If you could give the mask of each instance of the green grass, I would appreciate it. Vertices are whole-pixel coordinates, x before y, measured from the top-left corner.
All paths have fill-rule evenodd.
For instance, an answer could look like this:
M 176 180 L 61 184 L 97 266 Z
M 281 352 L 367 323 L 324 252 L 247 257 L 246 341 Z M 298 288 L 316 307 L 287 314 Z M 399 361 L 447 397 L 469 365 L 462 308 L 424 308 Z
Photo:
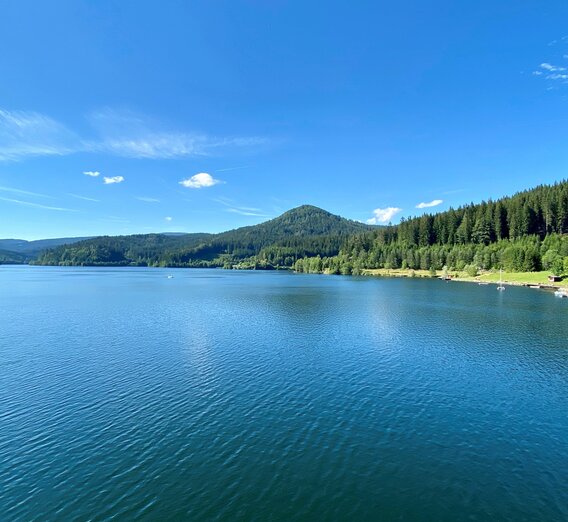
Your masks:
M 539 272 L 503 272 L 502 275 L 503 282 L 508 283 L 521 284 L 538 285 L 568 286 L 568 280 L 552 283 L 548 282 L 548 277 L 552 273 L 548 271 L 541 271 Z M 500 278 L 500 275 L 498 271 L 494 271 L 490 272 L 485 272 L 474 278 L 466 276 L 460 279 L 475 281 L 498 282 Z
M 568 278 L 560 282 L 550 283 L 547 278 L 552 273 L 548 271 L 541 271 L 539 272 L 503 272 L 502 275 L 503 282 L 507 284 L 526 285 L 552 285 L 562 287 L 568 287 Z M 363 275 L 368 275 L 394 277 L 412 277 L 413 272 L 415 277 L 431 277 L 430 272 L 426 270 L 381 269 L 368 269 L 363 271 Z M 448 275 L 455 279 L 462 281 L 479 282 L 486 282 L 497 283 L 500 278 L 499 271 L 492 271 L 484 272 L 475 277 L 468 276 L 465 272 L 461 271 L 449 270 Z M 439 269 L 436 274 L 439 278 L 443 273 Z
M 427 270 L 393 269 L 363 269 L 363 275 L 383 276 L 390 277 L 431 277 L 430 272 Z M 436 274 L 441 276 L 441 270 Z

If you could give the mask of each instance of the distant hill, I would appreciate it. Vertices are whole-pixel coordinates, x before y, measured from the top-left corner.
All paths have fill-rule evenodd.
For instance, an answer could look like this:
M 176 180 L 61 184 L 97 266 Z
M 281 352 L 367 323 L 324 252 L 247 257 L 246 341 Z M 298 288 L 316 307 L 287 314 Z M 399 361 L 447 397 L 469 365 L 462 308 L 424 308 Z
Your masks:
M 187 234 L 182 236 L 158 234 L 95 238 L 48 250 L 39 256 L 37 263 L 53 265 L 114 265 L 198 267 L 233 266 L 268 268 L 286 266 L 290 268 L 298 258 L 319 254 L 331 256 L 337 254 L 344 241 L 352 234 L 370 231 L 373 227 L 337 216 L 315 206 L 305 205 L 291 210 L 276 218 L 257 225 L 244 227 L 218 234 Z
M 26 255 L 17 252 L 0 249 L 0 264 L 21 264 L 25 263 L 29 260 Z
M 79 237 L 77 238 L 60 238 L 36 240 L 30 241 L 19 239 L 0 239 L 0 250 L 10 251 L 16 253 L 27 254 L 32 256 L 44 250 L 62 245 L 75 243 L 87 239 L 91 239 L 88 237 Z
M 44 251 L 34 263 L 52 265 L 79 265 L 124 266 L 128 265 L 141 266 L 154 266 L 159 265 L 164 252 L 194 247 L 207 240 L 210 234 L 199 233 L 195 234 L 172 235 L 160 234 L 147 234 L 124 236 L 102 236 L 77 242 L 70 245 L 64 245 Z
M 36 258 L 39 254 L 47 249 L 57 247 L 63 245 L 75 243 L 90 238 L 82 237 L 77 238 L 62 238 L 46 239 L 30 241 L 19 239 L 0 239 L 0 264 L 18 264 L 27 263 Z

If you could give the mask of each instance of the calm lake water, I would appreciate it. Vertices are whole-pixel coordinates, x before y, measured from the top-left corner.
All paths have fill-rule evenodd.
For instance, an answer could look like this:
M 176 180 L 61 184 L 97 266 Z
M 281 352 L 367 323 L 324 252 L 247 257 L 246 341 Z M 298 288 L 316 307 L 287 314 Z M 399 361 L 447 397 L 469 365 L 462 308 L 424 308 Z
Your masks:
M 545 292 L 519 288 L 496 292 L 495 287 L 425 280 L 355 278 L 283 273 L 148 269 L 0 267 L 0 520 L 92 520 L 482 520 L 568 520 L 568 302 Z

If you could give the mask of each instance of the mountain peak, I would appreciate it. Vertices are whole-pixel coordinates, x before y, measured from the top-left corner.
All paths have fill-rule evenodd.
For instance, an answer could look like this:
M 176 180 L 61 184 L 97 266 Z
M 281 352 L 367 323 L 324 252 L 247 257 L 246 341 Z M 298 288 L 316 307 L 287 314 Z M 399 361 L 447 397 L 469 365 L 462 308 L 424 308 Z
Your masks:
M 295 207 L 285 212 L 284 214 L 299 212 L 309 211 L 310 212 L 318 212 L 326 214 L 331 214 L 331 213 L 321 208 L 314 205 L 308 204 L 304 204 L 297 207 Z
M 320 253 L 327 256 L 336 255 L 348 235 L 369 231 L 370 226 L 338 216 L 312 205 L 300 205 L 275 218 L 257 225 L 244 227 L 218 234 L 193 234 L 181 236 L 166 236 L 146 235 L 115 237 L 103 237 L 57 248 L 41 255 L 37 262 L 47 264 L 69 263 L 74 264 L 166 264 L 170 266 L 223 266 L 262 254 L 264 260 L 276 266 L 290 266 L 297 258 Z

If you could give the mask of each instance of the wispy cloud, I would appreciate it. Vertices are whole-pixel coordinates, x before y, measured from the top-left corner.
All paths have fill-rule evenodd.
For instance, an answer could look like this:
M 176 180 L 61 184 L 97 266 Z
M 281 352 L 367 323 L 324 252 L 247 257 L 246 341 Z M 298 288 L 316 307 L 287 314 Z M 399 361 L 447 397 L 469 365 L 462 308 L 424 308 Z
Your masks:
M 430 202 L 422 202 L 416 205 L 416 208 L 421 209 L 434 207 L 439 205 L 443 203 L 443 200 L 439 199 L 437 199 Z
M 136 197 L 136 199 L 144 202 L 151 203 L 158 203 L 161 201 L 158 199 L 149 197 L 145 197 L 141 196 L 143 197 Z
M 214 149 L 237 147 L 251 147 L 266 142 L 258 138 L 225 138 L 220 140 L 203 135 L 179 133 L 158 133 L 151 132 L 137 137 L 106 138 L 101 144 L 93 145 L 97 150 L 114 154 L 120 156 L 143 159 L 172 159 L 186 157 L 206 156 L 212 154 Z
M 216 137 L 203 133 L 166 129 L 159 123 L 144 116 L 129 112 L 106 109 L 91 114 L 90 121 L 98 131 L 101 137 L 100 141 L 92 144 L 93 149 L 122 156 L 146 159 L 169 159 L 192 156 L 205 156 L 210 154 L 215 150 L 231 148 L 252 147 L 266 143 L 267 139 L 259 137 Z
M 215 202 L 217 202 L 226 206 L 234 206 L 234 200 L 230 198 L 222 196 L 210 199 Z
M 556 83 L 568 84 L 568 67 L 563 66 L 559 65 L 555 65 L 547 62 L 540 63 L 539 69 L 535 70 L 532 74 L 535 76 L 544 78 L 544 79 L 552 81 Z M 566 55 L 563 57 L 566 58 Z
M 269 217 L 261 209 L 254 207 L 240 206 L 235 204 L 233 200 L 228 198 L 221 197 L 217 198 L 214 198 L 213 201 L 217 202 L 227 207 L 225 210 L 227 212 L 236 213 L 241 215 L 250 216 L 265 217 Z
M 223 205 L 228 207 L 235 208 L 245 211 L 256 212 L 262 212 L 261 209 L 254 207 L 240 206 L 235 204 L 234 200 L 224 197 L 220 197 L 218 198 L 214 198 L 213 201 L 217 202 Z
M 543 69 L 552 72 L 560 71 L 564 71 L 567 69 L 566 68 L 561 66 L 557 66 L 547 63 L 543 63 L 539 66 Z
M 568 74 L 564 73 L 560 74 L 561 73 L 553 73 L 555 74 L 550 74 L 546 76 L 547 79 L 554 80 L 562 80 L 564 84 L 565 83 L 568 83 L 567 81 L 568 79 Z
M 201 155 L 201 143 L 205 138 L 191 133 L 166 131 L 159 129 L 160 125 L 140 115 L 126 111 L 116 111 L 108 108 L 90 114 L 89 121 L 97 131 L 100 137 L 97 141 L 93 141 L 90 146 L 95 152 L 105 152 L 121 156 L 146 159 L 165 159 L 179 157 Z
M 0 200 L 3 201 L 12 203 L 24 206 L 42 209 L 48 210 L 70 212 L 76 212 L 76 210 L 67 208 L 58 207 L 50 206 L 16 199 L 1 197 L 0 196 Z
M 11 111 L 0 109 L 0 161 L 17 160 L 30 156 L 65 155 L 80 152 L 87 152 L 109 154 L 132 158 L 151 159 L 171 159 L 175 158 L 204 156 L 222 152 L 228 149 L 256 147 L 267 143 L 267 138 L 252 136 L 239 136 L 219 137 L 204 133 L 168 129 L 158 122 L 137 114 L 107 109 L 92 113 L 88 118 L 94 131 L 91 136 L 81 136 L 49 116 L 31 111 Z M 100 174 L 95 171 L 85 171 L 83 174 L 95 177 Z
M 374 217 L 367 220 L 367 224 L 387 223 L 391 221 L 394 216 L 402 211 L 402 209 L 397 207 L 389 207 L 385 208 L 378 208 L 373 211 Z
M 0 161 L 17 160 L 27 156 L 66 155 L 77 149 L 80 145 L 78 138 L 63 125 L 48 116 L 32 111 L 11 111 L 0 109 Z
M 4 186 L 0 186 L 0 191 L 5 192 L 22 195 L 44 198 L 53 199 L 53 197 L 48 195 L 28 191 Z
M 164 134 L 148 134 L 143 137 L 129 138 L 106 139 L 99 149 L 117 155 L 127 157 L 145 159 L 169 159 L 186 156 L 197 156 L 204 155 L 203 148 L 201 145 L 202 140 L 199 136 Z
M 238 166 L 236 167 L 232 167 L 220 169 L 216 169 L 215 172 L 223 172 L 237 170 L 248 168 L 248 166 Z
M 87 201 L 96 202 L 100 202 L 100 200 L 98 199 L 93 198 L 75 194 L 71 193 L 68 193 L 67 195 L 75 198 Z
M 170 222 L 173 220 L 173 217 L 169 216 L 167 216 L 163 219 L 165 219 L 165 221 Z
M 568 42 L 568 35 L 567 35 L 557 39 L 553 40 L 547 44 L 550 46 L 553 46 L 559 43 L 561 43 Z
M 244 208 L 226 208 L 225 211 L 242 215 L 247 216 L 268 217 L 266 214 L 264 214 L 257 210 L 247 210 Z
M 110 177 L 103 177 L 103 183 L 106 184 L 116 184 L 124 182 L 125 178 L 122 176 L 114 176 Z
M 96 171 L 84 171 L 83 174 L 87 176 L 94 177 L 98 177 L 100 174 L 100 172 Z
M 214 178 L 210 174 L 206 173 L 198 173 L 191 177 L 183 180 L 178 183 L 187 188 L 197 189 L 209 187 L 225 182 Z
M 127 224 L 131 222 L 130 220 L 119 216 L 104 216 L 100 218 L 99 217 L 99 221 L 116 223 L 123 224 Z

